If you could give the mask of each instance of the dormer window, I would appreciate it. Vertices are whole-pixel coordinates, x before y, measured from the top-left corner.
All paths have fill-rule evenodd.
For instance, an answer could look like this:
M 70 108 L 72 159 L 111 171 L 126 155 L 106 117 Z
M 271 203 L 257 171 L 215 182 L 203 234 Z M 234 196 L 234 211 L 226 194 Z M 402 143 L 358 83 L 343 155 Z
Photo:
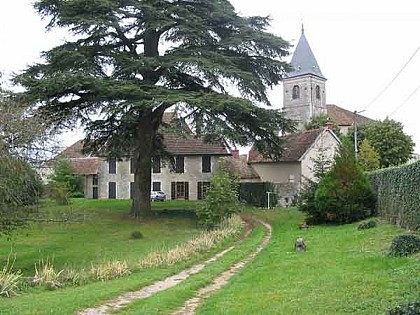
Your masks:
M 299 99 L 300 97 L 300 89 L 298 85 L 294 85 L 296 86 L 293 86 L 292 97 L 294 99 Z
M 316 87 L 316 99 L 321 99 L 320 87 L 318 84 Z

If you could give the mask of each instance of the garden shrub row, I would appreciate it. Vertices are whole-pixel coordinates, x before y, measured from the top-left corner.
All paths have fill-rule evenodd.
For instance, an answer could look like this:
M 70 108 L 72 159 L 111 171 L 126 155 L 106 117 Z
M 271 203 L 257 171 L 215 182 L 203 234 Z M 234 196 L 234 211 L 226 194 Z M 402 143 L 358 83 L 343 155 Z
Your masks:
M 378 200 L 377 205 L 378 215 L 390 222 L 406 229 L 419 230 L 420 226 L 420 161 L 398 167 L 379 170 L 369 173 L 368 177 L 371 182 L 373 187 L 376 191 Z

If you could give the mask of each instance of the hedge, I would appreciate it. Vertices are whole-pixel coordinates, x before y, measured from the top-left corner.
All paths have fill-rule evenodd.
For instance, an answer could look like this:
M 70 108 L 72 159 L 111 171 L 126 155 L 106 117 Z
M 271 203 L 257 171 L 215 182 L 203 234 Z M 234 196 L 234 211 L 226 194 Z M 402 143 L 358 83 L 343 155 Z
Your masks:
M 371 182 L 373 187 L 376 191 L 378 199 L 377 205 L 378 215 L 392 223 L 407 229 L 420 230 L 420 160 L 413 163 L 398 167 L 379 170 L 369 173 L 368 177 Z

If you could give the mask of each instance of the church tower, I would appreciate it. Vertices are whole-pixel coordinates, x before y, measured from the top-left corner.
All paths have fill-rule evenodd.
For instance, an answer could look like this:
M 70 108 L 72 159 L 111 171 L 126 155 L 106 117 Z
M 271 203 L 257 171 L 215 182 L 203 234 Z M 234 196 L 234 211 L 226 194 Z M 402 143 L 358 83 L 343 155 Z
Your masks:
M 287 118 L 297 121 L 297 126 L 298 130 L 302 130 L 305 123 L 309 121 L 312 117 L 327 113 L 326 104 L 325 84 L 326 80 L 319 67 L 312 51 L 305 36 L 302 24 L 302 33 L 291 61 L 292 71 L 287 74 L 283 81 L 283 109 Z

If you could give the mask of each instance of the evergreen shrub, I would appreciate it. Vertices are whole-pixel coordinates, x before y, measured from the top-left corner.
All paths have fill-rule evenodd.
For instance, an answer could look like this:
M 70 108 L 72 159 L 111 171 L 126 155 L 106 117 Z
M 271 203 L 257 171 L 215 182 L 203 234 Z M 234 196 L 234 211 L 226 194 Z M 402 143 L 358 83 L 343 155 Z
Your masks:
M 314 223 L 325 223 L 344 224 L 354 222 L 366 218 L 375 214 L 376 199 L 370 184 L 366 176 L 356 162 L 354 157 L 354 153 L 348 144 L 344 142 L 340 147 L 334 163 L 330 171 L 323 177 L 319 183 L 315 193 L 315 212 L 309 214 L 309 222 Z
M 203 202 L 199 204 L 196 210 L 196 216 L 197 214 L 199 224 L 207 230 L 217 228 L 224 218 L 228 218 L 233 214 L 239 212 L 241 208 L 239 201 L 238 188 L 238 179 L 230 175 L 225 165 L 221 163 L 218 172 L 214 174 L 209 188 L 207 190 Z
M 393 256 L 407 256 L 415 253 L 420 252 L 420 236 L 415 235 L 411 234 L 406 234 L 408 235 L 402 235 L 396 236 L 393 240 L 391 245 L 389 254 Z
M 139 231 L 133 231 L 130 236 L 131 239 L 139 239 L 143 238 L 143 234 Z
M 418 301 L 412 302 L 405 304 L 399 306 L 391 310 L 386 314 L 391 315 L 420 315 L 420 300 Z

